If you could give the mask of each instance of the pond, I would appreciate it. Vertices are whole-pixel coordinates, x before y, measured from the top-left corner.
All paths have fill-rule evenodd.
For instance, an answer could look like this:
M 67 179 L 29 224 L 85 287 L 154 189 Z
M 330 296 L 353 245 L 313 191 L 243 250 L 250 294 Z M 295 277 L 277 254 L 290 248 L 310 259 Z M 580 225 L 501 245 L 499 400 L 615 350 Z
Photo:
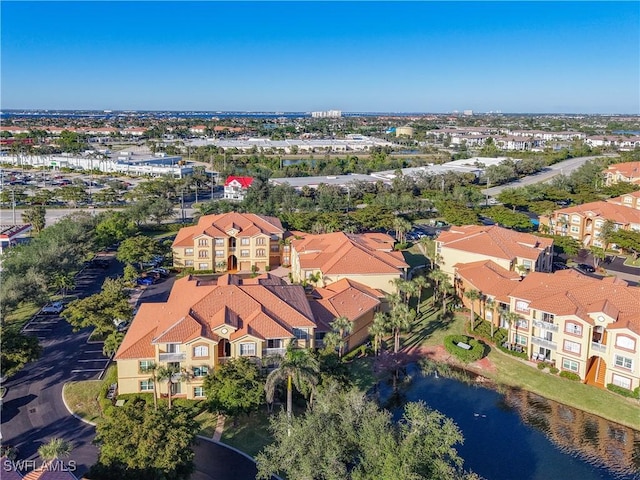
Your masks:
M 402 389 L 401 402 L 423 401 L 432 408 L 452 418 L 461 430 L 465 440 L 457 449 L 464 462 L 465 469 L 472 470 L 488 480 L 640 480 L 640 432 L 522 390 L 509 389 L 503 394 L 490 389 L 451 379 L 422 374 L 417 365 L 409 365 L 406 370 L 412 381 Z M 387 385 L 379 385 L 379 395 L 382 403 L 390 398 L 393 389 Z M 393 413 L 399 418 L 402 409 L 396 408 Z

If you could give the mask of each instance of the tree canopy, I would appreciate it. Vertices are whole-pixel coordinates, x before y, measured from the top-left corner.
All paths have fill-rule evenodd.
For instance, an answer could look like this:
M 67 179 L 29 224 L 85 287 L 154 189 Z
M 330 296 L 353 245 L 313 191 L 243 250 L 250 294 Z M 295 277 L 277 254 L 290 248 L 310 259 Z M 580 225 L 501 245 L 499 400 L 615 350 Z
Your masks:
M 204 385 L 210 410 L 230 415 L 236 415 L 242 413 L 248 414 L 258 408 L 264 400 L 264 381 L 261 377 L 259 368 L 246 358 L 241 357 L 216 366 L 215 370 L 206 377 Z

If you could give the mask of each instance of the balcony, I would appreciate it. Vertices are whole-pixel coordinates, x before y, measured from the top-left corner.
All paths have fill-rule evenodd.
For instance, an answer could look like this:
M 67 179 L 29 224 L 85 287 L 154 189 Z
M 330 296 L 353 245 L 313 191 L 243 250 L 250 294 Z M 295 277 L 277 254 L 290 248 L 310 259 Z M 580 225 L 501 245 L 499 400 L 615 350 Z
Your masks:
M 532 336 L 531 340 L 534 345 L 536 345 L 555 350 L 557 349 L 557 343 L 540 337 Z
M 606 345 L 604 344 L 599 343 L 595 342 L 592 342 L 591 345 L 591 349 L 593 352 L 602 353 L 606 353 Z
M 559 326 L 551 322 L 534 320 L 533 325 L 538 328 L 555 332 L 558 332 L 559 328 Z
M 275 355 L 284 356 L 286 352 L 286 348 L 267 348 L 263 350 L 263 356 L 273 356 Z
M 186 353 L 160 353 L 159 356 L 159 361 L 162 362 L 178 362 L 185 361 L 186 359 Z

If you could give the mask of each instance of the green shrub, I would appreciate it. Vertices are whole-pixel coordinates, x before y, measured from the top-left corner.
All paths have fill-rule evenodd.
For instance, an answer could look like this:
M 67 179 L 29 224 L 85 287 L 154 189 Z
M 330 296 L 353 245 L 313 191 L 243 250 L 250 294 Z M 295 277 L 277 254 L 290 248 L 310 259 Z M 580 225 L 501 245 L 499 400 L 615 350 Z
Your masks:
M 126 394 L 118 395 L 118 400 L 125 400 L 126 403 L 135 402 L 133 403 L 139 402 L 143 402 L 148 405 L 153 405 L 153 393 L 132 393 L 130 394 Z
M 498 345 L 502 344 L 505 340 L 508 332 L 504 329 L 494 327 L 494 334 L 491 338 L 491 325 L 489 321 L 485 321 L 483 320 L 478 323 L 475 328 L 473 332 L 472 331 L 473 336 L 477 336 L 487 340 Z M 469 324 L 465 323 L 467 329 Z
M 552 366 L 549 370 L 551 374 L 558 374 L 559 370 L 557 367 Z M 562 372 L 565 373 L 573 373 L 571 372 Z M 564 376 L 562 377 L 569 378 L 568 376 Z M 579 380 L 579 375 L 578 378 Z
M 562 371 L 559 376 L 573 381 L 579 381 L 581 380 L 579 375 L 573 372 L 567 371 Z
M 518 352 L 514 350 L 510 350 L 502 346 L 501 342 L 500 344 L 496 344 L 496 347 L 501 351 L 509 355 L 517 357 L 523 359 L 527 360 L 528 356 L 527 352 Z
M 367 355 L 367 348 L 366 344 L 363 344 L 349 352 L 343 356 L 342 360 L 345 361 L 350 361 L 358 357 L 365 356 Z
M 640 387 L 637 387 L 634 391 L 618 386 L 614 384 L 610 383 L 611 384 L 607 384 L 607 389 L 613 392 L 626 397 L 631 398 L 638 398 Z
M 447 352 L 455 356 L 462 361 L 466 363 L 477 361 L 485 355 L 485 344 L 475 339 L 473 339 L 463 335 L 452 335 L 445 337 L 444 342 Z M 471 349 L 466 350 L 456 345 L 459 343 L 465 343 L 471 346 Z
M 545 362 L 541 362 L 537 364 L 537 368 L 540 370 L 542 370 L 547 367 L 547 364 Z

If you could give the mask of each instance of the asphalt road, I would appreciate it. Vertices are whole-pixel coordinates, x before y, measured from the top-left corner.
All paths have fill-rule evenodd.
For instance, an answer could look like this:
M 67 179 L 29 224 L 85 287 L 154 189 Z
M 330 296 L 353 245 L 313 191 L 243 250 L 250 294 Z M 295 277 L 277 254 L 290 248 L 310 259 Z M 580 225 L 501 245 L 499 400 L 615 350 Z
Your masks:
M 507 188 L 515 188 L 548 181 L 554 177 L 561 174 L 568 175 L 588 161 L 591 160 L 608 156 L 618 156 L 611 154 L 609 155 L 578 157 L 565 160 L 555 164 L 536 174 L 524 177 L 516 181 L 506 184 L 482 190 L 482 194 L 494 197 Z
M 70 381 L 95 379 L 107 365 L 107 360 L 102 354 L 102 344 L 88 344 L 89 329 L 74 333 L 68 323 L 57 315 L 37 317 L 27 325 L 25 332 L 39 337 L 43 348 L 43 354 L 37 361 L 30 364 L 3 385 L 8 389 L 2 403 L 1 428 L 3 444 L 18 447 L 18 460 L 34 460 L 40 465 L 37 449 L 51 438 L 60 437 L 73 443 L 73 450 L 65 462 L 74 461 L 76 465 L 74 473 L 79 479 L 98 459 L 98 449 L 91 443 L 95 436 L 95 428 L 70 415 L 62 400 L 63 385 Z M 245 456 L 223 446 L 204 440 L 199 440 L 199 444 L 194 449 L 196 454 L 194 480 L 245 480 L 254 479 L 257 472 L 254 462 Z M 109 270 L 87 269 L 76 278 L 77 289 L 73 292 L 83 297 L 98 292 L 105 277 L 121 274 L 123 265 L 113 260 Z M 172 277 L 144 289 L 140 296 L 146 302 L 166 301 L 176 278 Z

